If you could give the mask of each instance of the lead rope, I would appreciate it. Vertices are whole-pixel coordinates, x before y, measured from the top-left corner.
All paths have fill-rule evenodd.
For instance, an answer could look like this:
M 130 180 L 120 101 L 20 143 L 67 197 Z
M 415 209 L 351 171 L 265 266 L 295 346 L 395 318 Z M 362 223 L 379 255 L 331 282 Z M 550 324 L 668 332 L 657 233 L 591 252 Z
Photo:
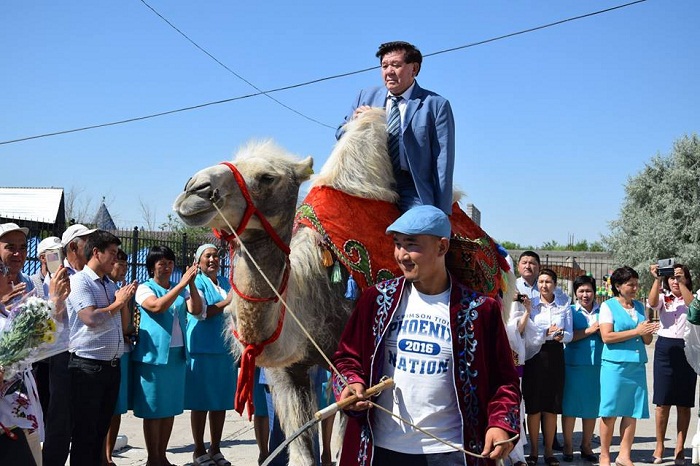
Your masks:
M 241 240 L 238 234 L 213 200 L 212 204 L 235 237 L 242 251 L 251 261 L 265 281 L 277 297 L 282 306 L 286 308 L 287 312 L 297 324 L 305 335 L 323 358 L 328 364 L 332 371 L 348 386 L 350 386 L 349 382 L 339 371 L 309 333 L 282 296 L 264 273 Z M 485 459 L 490 459 L 486 456 L 470 452 L 459 446 L 437 437 L 431 433 L 375 403 L 370 400 L 366 400 L 374 407 L 386 413 L 437 441 L 458 451 L 476 458 Z M 513 437 L 502 441 L 494 442 L 494 448 L 500 445 L 510 442 L 515 441 L 519 438 L 519 433 Z M 498 459 L 496 463 L 500 466 L 504 466 L 504 459 Z M 353 389 L 353 394 L 356 394 Z

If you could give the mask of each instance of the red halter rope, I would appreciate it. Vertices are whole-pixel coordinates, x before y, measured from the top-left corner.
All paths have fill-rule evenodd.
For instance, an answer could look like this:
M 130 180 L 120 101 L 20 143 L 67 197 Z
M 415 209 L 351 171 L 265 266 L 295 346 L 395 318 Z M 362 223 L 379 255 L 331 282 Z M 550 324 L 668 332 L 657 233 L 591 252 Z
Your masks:
M 266 346 L 276 341 L 281 333 L 285 316 L 286 308 L 282 306 L 277 326 L 272 335 L 261 343 L 249 343 L 242 340 L 236 330 L 232 329 L 233 334 L 245 348 L 241 357 L 235 404 L 235 410 L 242 415 L 244 408 L 247 407 L 250 420 L 254 412 L 253 392 L 256 357 L 260 355 Z M 290 248 L 282 240 L 264 216 L 254 204 L 249 192 L 244 178 L 233 164 L 228 162 L 221 163 L 230 169 L 246 203 L 246 209 L 239 225 L 235 230 L 236 235 L 213 229 L 213 233 L 216 237 L 229 243 L 231 255 L 233 257 L 233 240 L 244 231 L 253 215 L 255 215 L 261 223 L 265 231 L 273 240 L 279 249 L 285 253 L 285 267 L 280 288 L 278 294 L 281 295 L 285 292 L 288 281 L 290 265 L 289 260 Z M 278 295 L 264 298 L 250 296 L 243 293 L 236 287 L 233 278 L 233 267 L 231 267 L 230 281 L 233 289 L 241 299 L 251 302 L 278 302 Z

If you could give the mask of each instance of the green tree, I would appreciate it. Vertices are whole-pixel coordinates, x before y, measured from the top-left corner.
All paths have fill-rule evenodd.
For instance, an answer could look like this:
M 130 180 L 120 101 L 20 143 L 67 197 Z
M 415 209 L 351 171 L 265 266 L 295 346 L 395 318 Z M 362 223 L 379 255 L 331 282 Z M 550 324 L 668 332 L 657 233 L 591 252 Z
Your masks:
M 611 234 L 603 238 L 603 243 L 612 253 L 617 263 L 629 265 L 639 272 L 646 288 L 650 283 L 651 277 L 648 271 L 649 265 L 658 259 L 674 257 L 695 271 L 700 271 L 700 139 L 694 134 L 675 141 L 672 152 L 667 155 L 657 155 L 647 163 L 642 171 L 629 179 L 625 188 L 626 195 L 618 219 L 611 222 Z

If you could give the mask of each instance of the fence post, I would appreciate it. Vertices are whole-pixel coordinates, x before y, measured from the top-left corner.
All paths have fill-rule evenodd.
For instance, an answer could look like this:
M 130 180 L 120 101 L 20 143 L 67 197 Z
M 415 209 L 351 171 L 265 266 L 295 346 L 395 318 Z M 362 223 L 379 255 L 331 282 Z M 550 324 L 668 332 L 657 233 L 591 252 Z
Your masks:
M 138 228 L 136 225 L 133 230 L 132 239 L 132 252 L 131 277 L 132 281 L 137 280 L 137 273 L 138 251 Z
M 186 268 L 189 264 L 188 265 L 187 253 L 188 249 L 187 240 L 187 233 L 183 231 L 182 242 L 182 269 L 183 275 Z

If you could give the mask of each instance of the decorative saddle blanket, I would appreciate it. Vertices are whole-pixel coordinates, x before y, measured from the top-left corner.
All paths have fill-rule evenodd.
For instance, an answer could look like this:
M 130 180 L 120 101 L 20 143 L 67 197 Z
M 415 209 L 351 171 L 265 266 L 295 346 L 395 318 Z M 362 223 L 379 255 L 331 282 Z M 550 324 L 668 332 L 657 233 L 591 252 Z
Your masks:
M 322 238 L 322 247 L 344 266 L 362 290 L 381 281 L 401 275 L 401 271 L 393 257 L 393 238 L 385 233 L 386 228 L 401 215 L 395 204 L 387 202 L 356 197 L 326 186 L 313 187 L 296 213 L 294 229 L 302 225 L 317 231 Z M 506 288 L 505 276 L 510 267 L 495 242 L 454 203 L 450 218 L 452 225 L 451 245 L 446 260 L 448 269 L 464 284 L 474 290 L 495 298 Z

